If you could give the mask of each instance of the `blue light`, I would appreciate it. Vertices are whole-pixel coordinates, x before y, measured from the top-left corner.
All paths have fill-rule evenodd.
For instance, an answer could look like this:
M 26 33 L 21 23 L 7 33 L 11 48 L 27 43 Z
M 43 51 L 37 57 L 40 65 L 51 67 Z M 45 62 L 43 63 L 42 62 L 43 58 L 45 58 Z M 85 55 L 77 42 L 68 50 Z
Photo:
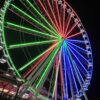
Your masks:
M 72 75 L 72 77 L 74 81 L 75 88 L 77 92 L 77 94 L 79 94 L 78 89 L 74 75 L 72 67 L 73 65 L 72 60 L 73 62 L 73 60 L 70 53 L 67 43 L 67 40 L 66 43 L 66 48 L 65 48 L 67 55 L 66 54 L 66 59 L 68 59 L 69 65 Z
M 66 40 L 70 42 L 73 43 L 71 42 L 81 44 L 85 44 L 85 42 L 81 40 L 76 40 L 72 39 L 68 39 Z
M 78 46 L 73 43 L 72 43 L 69 41 L 67 41 L 69 45 L 73 46 L 75 48 L 81 52 L 85 53 L 85 55 L 88 51 L 84 49 L 83 48 Z
M 64 60 L 63 58 L 64 62 L 64 78 L 65 82 L 66 94 L 66 98 L 65 96 L 64 100 L 68 100 L 68 94 L 69 96 L 68 91 L 68 86 L 67 82 L 68 84 L 67 79 L 67 75 L 66 71 L 67 73 L 66 64 L 65 55 L 64 48 L 66 47 L 65 40 L 63 43 L 63 56 Z
M 84 60 L 84 63 L 88 64 L 88 60 L 81 54 L 75 49 L 73 48 L 75 47 L 73 47 L 69 44 L 68 44 L 70 48 L 74 50 L 76 52 L 73 52 L 77 54 L 77 55 L 80 59 Z
M 71 48 L 68 49 L 72 52 L 72 53 L 81 66 L 82 69 L 83 67 L 83 69 L 87 75 L 88 73 L 88 72 L 84 65 L 81 63 L 79 59 Z

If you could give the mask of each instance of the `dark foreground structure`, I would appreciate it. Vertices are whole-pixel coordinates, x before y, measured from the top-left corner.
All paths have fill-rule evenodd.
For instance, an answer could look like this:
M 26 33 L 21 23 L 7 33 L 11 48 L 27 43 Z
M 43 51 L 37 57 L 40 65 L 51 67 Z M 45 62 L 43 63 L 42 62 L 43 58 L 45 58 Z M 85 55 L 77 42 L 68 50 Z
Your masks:
M 8 73 L 1 70 L 0 71 L 0 100 L 26 100 L 24 99 L 23 99 L 20 97 L 18 95 L 19 88 L 21 84 L 21 82 L 20 82 L 13 76 Z

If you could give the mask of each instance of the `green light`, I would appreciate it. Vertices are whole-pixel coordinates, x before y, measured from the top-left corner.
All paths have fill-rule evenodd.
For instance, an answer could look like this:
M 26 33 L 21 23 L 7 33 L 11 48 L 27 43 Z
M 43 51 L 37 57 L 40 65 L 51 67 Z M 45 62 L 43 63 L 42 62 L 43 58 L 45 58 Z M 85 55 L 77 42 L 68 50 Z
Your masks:
M 4 21 L 5 17 L 5 16 L 8 6 L 10 5 L 6 5 L 5 8 L 4 15 L 3 13 L 2 20 L 2 31 L 3 29 L 2 34 L 3 40 L 5 49 L 9 58 L 10 61 L 12 66 L 13 66 L 13 67 L 15 71 L 19 78 L 20 77 L 21 79 L 21 76 L 17 70 L 11 58 L 8 50 L 7 47 L 5 36 L 4 32 L 5 33 L 4 29 L 5 31 L 4 26 L 5 19 Z
M 30 33 L 29 32 L 32 32 L 34 35 L 34 33 L 46 36 L 54 38 L 58 38 L 52 35 L 48 35 L 50 34 L 39 31 L 26 27 L 19 25 L 9 22 L 6 22 L 6 24 L 16 28 L 24 29 L 22 30 L 28 31 L 28 33 L 28 34 L 32 34 Z
M 16 6 L 12 4 L 11 4 L 13 8 L 14 8 L 21 13 L 31 19 L 31 20 L 39 25 L 44 28 L 51 33 L 58 37 L 58 35 L 56 34 L 54 34 L 54 32 L 50 30 L 50 29 L 45 26 L 40 22 L 35 19 L 26 13 Z
M 47 52 L 51 49 L 50 48 L 40 54 L 29 62 L 20 68 L 19 71 L 21 71 L 28 67 L 30 65 L 35 61 L 45 54 Z
M 58 66 L 57 65 L 58 69 L 57 67 L 56 77 L 54 85 L 52 97 L 54 97 L 55 92 L 56 88 L 56 84 L 57 80 L 60 67 L 60 63 L 61 59 L 62 48 L 61 48 L 59 57 Z
M 29 87 L 30 91 L 32 92 L 37 95 L 38 99 L 41 98 L 43 100 L 50 100 L 44 96 L 42 96 L 42 95 L 38 93 L 36 94 L 36 90 L 35 90 L 31 87 Z M 34 100 L 34 99 L 33 98 L 33 100 Z
M 54 53 L 49 53 L 51 54 L 47 56 L 44 61 L 41 62 L 37 67 L 31 74 L 32 75 L 30 75 L 26 78 L 29 80 L 29 84 L 32 84 L 34 82 L 34 84 L 36 84 L 38 83 L 35 83 L 35 80 L 38 80 L 36 78 L 41 76 L 41 75 L 44 71 L 44 70 L 52 58 L 53 54 Z M 45 81 L 44 79 L 43 81 Z M 35 73 L 35 74 L 34 75 L 34 73 Z
M 25 43 L 12 45 L 9 46 L 9 49 L 12 49 L 25 47 L 37 45 L 47 44 L 50 43 L 58 41 L 56 40 L 50 40 L 46 41 L 41 41 L 37 42 Z
M 51 65 L 53 62 L 56 55 L 62 44 L 62 43 L 61 41 L 58 45 L 57 49 L 56 47 L 55 50 L 53 52 L 53 56 L 48 65 L 41 77 L 36 86 L 37 89 L 38 87 L 39 89 L 40 85 L 42 85 L 42 81 L 47 77 L 47 73 L 49 73 L 51 66 Z
M 49 25 L 52 30 L 53 28 L 54 33 L 55 34 L 60 35 L 58 33 L 50 24 L 42 14 L 36 9 L 34 5 L 32 5 L 32 3 L 28 0 L 26 0 L 30 5 L 38 14 L 41 18 L 43 18 L 44 21 Z
M 47 67 L 47 66 L 50 62 L 53 56 L 54 56 L 54 51 L 56 50 L 52 51 L 52 52 L 46 59 L 43 63 L 41 67 L 42 67 L 42 70 L 38 69 L 40 70 L 36 73 L 38 73 L 38 76 L 40 79 L 43 73 Z M 46 78 L 45 76 L 41 83 L 37 89 L 38 90 L 40 90 L 45 82 L 49 73 L 49 72 L 46 74 Z M 36 86 L 37 84 L 37 80 L 35 84 Z M 51 67 L 49 70 L 50 72 Z M 52 65 L 51 64 L 51 66 L 52 66 Z M 45 67 L 45 68 L 44 69 L 44 67 Z M 41 74 L 40 75 L 40 73 L 41 73 Z

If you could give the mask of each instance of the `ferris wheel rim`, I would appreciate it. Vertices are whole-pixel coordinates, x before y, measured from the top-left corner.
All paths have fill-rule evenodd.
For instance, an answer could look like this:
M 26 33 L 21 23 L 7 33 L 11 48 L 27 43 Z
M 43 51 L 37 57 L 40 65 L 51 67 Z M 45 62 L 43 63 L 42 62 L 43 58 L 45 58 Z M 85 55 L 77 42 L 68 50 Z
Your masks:
M 19 75 L 19 77 L 21 77 L 21 75 L 19 75 L 19 73 L 17 73 Z M 89 38 L 88 38 L 88 42 L 89 42 Z M 14 69 L 17 70 L 16 67 Z M 72 10 L 74 11 L 71 7 Z M 87 34 L 86 32 L 85 34 Z M 89 43 L 89 45 L 91 44 Z M 91 51 L 92 51 L 92 48 Z M 7 53 L 7 50 L 6 50 Z M 92 62 L 93 65 L 93 62 Z M 80 18 L 78 17 L 78 18 Z M 88 37 L 88 35 L 87 36 Z M 75 12 L 74 13 L 75 13 Z M 78 16 L 78 15 L 77 15 Z M 83 24 L 82 24 L 83 25 Z M 5 43 L 6 43 L 6 42 Z M 90 47 L 91 47 L 91 46 Z M 9 54 L 8 55 L 9 55 Z M 11 62 L 11 61 L 10 62 Z

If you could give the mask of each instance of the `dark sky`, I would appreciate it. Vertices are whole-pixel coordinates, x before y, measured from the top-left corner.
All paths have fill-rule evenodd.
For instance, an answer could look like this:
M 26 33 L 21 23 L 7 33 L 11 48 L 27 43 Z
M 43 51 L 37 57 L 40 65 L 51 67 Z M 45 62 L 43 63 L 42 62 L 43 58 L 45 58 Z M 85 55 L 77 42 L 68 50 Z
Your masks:
M 99 0 L 68 0 L 69 4 L 73 7 L 78 14 L 82 21 L 82 22 L 86 29 L 89 36 L 92 47 L 94 59 L 94 68 L 93 77 L 91 82 L 91 86 L 89 88 L 88 94 L 89 100 L 100 100 L 100 64 L 99 66 L 100 62 L 100 5 Z M 2 3 L 1 4 L 1 0 L 0 1 L 0 7 Z
M 0 8 L 1 8 L 5 0 L 0 0 Z

